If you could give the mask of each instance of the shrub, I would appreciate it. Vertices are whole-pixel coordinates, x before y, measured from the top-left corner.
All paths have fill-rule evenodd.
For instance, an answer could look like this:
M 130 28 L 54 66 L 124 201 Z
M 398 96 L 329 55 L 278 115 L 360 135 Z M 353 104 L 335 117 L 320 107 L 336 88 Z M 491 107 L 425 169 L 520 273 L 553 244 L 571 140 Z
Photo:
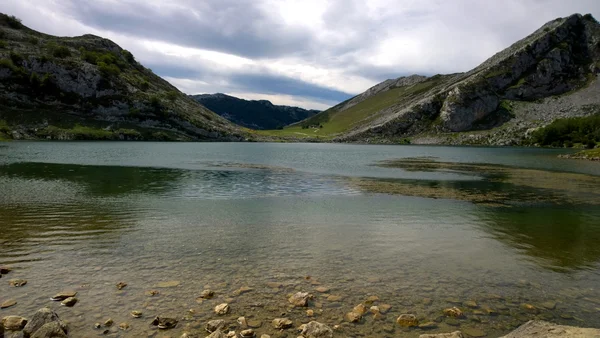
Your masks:
M 100 72 L 103 76 L 108 77 L 117 76 L 119 75 L 121 71 L 116 65 L 112 64 L 108 64 L 104 62 L 98 62 L 97 64 Z
M 59 58 L 63 58 L 70 57 L 71 55 L 70 49 L 68 47 L 64 46 L 60 45 L 62 46 L 57 46 L 53 48 L 52 53 L 53 56 Z
M 166 98 L 170 101 L 175 101 L 179 95 L 177 91 L 173 90 L 172 91 L 168 91 L 166 94 Z
M 135 59 L 133 55 L 129 51 L 125 50 L 122 50 L 121 53 L 129 63 L 133 64 L 135 63 Z
M 10 59 L 0 59 L 0 68 L 4 68 L 9 69 L 12 71 L 15 71 L 17 67 L 16 67 Z
M 30 83 L 33 88 L 39 88 L 41 84 L 41 81 L 37 73 L 33 72 L 32 72 L 30 76 L 29 81 Z
M 11 51 L 9 56 L 13 64 L 17 66 L 20 66 L 24 60 L 23 56 L 20 54 L 16 52 Z
M 3 49 L 7 47 L 7 45 L 5 41 L 0 40 L 0 48 Z
M 150 99 L 150 104 L 152 108 L 156 111 L 162 109 L 162 104 L 160 100 L 157 96 L 152 96 Z
M 544 146 L 550 145 L 560 147 L 570 144 L 580 143 L 587 147 L 591 146 L 595 146 L 596 142 L 600 140 L 600 113 L 585 117 L 579 117 L 560 119 L 554 121 L 549 125 L 534 132 L 532 135 L 534 142 Z
M 10 16 L 6 15 L 3 14 L 4 18 L 4 20 L 8 25 L 10 27 L 15 29 L 19 29 L 23 27 L 22 20 L 14 16 Z
M 140 87 L 143 91 L 145 91 L 149 89 L 150 85 L 148 81 L 146 80 L 145 80 L 141 82 Z
M 39 41 L 36 37 L 31 37 L 33 36 L 29 37 L 28 36 L 27 41 L 30 43 L 34 45 L 36 45 L 40 42 Z

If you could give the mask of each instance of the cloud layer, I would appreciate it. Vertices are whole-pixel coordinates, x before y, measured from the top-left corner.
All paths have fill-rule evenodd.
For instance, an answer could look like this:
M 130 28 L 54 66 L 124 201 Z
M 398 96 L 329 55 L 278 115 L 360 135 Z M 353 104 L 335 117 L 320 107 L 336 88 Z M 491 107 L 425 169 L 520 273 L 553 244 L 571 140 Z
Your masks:
M 20 17 L 27 26 L 46 33 L 64 36 L 71 36 L 89 33 L 109 38 L 135 54 L 136 59 L 189 94 L 222 92 L 251 99 L 266 98 L 276 103 L 323 109 L 336 104 L 386 79 L 417 73 L 426 75 L 467 71 L 497 52 L 530 33 L 549 20 L 575 13 L 590 13 L 600 18 L 600 2 L 596 0 L 512 0 L 496 1 L 462 0 L 206 0 L 199 1 L 189 0 L 56 0 L 52 1 L 21 0 L 4 3 L 0 11 Z

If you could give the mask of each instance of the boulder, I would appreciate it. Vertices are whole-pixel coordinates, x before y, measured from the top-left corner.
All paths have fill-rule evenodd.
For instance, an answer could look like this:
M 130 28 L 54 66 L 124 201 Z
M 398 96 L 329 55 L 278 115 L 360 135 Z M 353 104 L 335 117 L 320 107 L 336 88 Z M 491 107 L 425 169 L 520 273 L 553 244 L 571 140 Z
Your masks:
M 38 310 L 27 324 L 23 330 L 26 336 L 29 336 L 38 331 L 43 325 L 55 322 L 62 328 L 63 333 L 68 333 L 66 324 L 61 321 L 59 317 L 55 312 L 48 308 L 43 308 Z
M 305 325 L 302 331 L 302 335 L 306 338 L 333 338 L 333 330 L 326 325 L 315 321 L 312 321 Z
M 512 332 L 501 338 L 547 338 L 570 337 L 600 337 L 600 329 L 590 328 L 581 328 L 569 326 L 558 325 L 543 321 L 533 320 L 535 321 L 530 321 L 524 324 Z
M 7 316 L 2 319 L 2 325 L 4 329 L 14 331 L 18 331 L 23 329 L 27 323 L 27 319 L 24 318 L 19 316 Z
M 63 329 L 60 322 L 51 322 L 44 325 L 33 334 L 30 338 L 65 338 L 68 336 Z

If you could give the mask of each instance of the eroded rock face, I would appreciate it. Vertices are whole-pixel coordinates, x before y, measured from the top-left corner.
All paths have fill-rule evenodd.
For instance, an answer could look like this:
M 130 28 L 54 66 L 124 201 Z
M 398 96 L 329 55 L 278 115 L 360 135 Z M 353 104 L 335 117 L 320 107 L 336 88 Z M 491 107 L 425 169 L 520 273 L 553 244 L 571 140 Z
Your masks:
M 333 330 L 326 325 L 315 321 L 312 321 L 305 325 L 302 331 L 302 335 L 306 338 L 333 338 Z

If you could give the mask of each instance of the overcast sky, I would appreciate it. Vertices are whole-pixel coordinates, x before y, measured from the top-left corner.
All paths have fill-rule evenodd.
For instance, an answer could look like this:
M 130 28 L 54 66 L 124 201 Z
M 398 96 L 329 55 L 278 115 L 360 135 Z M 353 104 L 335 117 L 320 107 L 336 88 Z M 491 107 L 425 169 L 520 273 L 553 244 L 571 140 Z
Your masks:
M 281 0 L 4 0 L 0 0 L 0 11 L 19 17 L 29 27 L 46 33 L 63 36 L 75 36 L 89 33 L 109 38 L 132 52 L 140 62 L 188 94 L 221 92 L 249 99 L 268 99 L 277 104 L 296 105 L 307 108 L 325 109 L 361 92 L 383 80 L 416 73 L 426 75 L 467 71 L 502 49 L 532 32 L 547 21 L 575 13 L 592 13 L 596 18 L 600 18 L 600 0 Z

